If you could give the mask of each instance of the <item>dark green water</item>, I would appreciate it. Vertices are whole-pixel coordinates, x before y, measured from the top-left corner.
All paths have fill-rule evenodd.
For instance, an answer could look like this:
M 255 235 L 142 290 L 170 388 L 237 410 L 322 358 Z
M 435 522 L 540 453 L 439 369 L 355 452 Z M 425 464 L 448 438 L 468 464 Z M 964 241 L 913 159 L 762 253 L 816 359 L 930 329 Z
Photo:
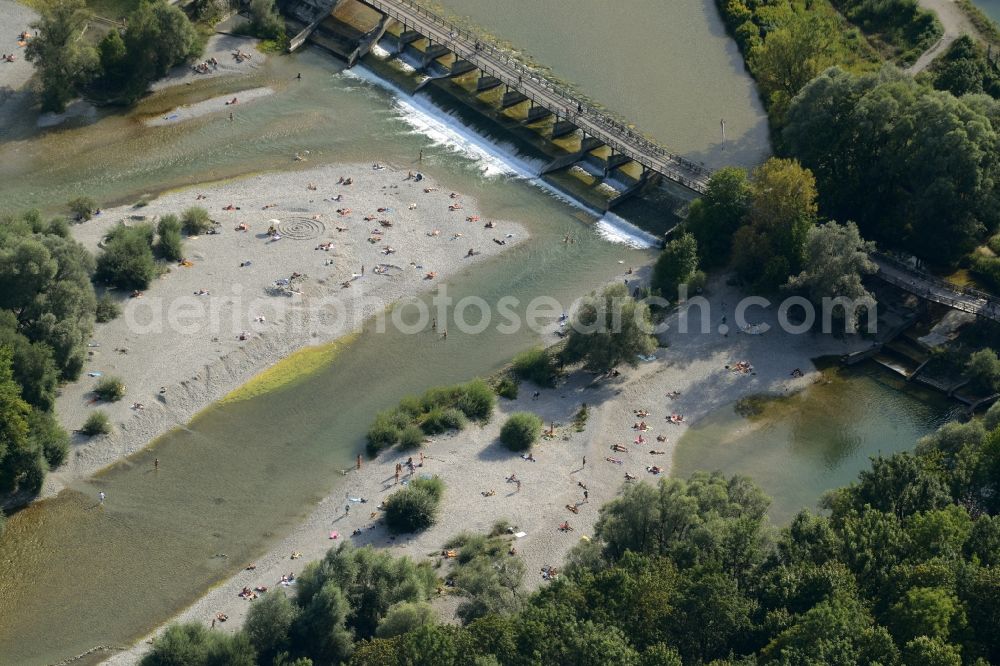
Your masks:
M 932 431 L 948 419 L 955 405 L 935 393 L 916 393 L 893 374 L 874 365 L 860 370 L 827 371 L 827 380 L 789 398 L 769 403 L 761 414 L 750 419 L 740 416 L 733 405 L 725 406 L 692 426 L 677 444 L 673 475 L 683 478 L 698 470 L 750 475 L 772 498 L 771 519 L 784 524 L 802 508 L 816 509 L 817 501 L 825 491 L 851 483 L 869 464 L 869 456 L 911 449 L 918 438 Z

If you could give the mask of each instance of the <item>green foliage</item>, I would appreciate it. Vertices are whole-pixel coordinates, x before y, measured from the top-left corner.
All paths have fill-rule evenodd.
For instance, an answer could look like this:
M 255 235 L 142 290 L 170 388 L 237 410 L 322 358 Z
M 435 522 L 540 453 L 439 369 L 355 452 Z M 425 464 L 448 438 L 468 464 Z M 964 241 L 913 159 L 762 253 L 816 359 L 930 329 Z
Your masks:
M 733 256 L 736 269 L 742 279 L 749 283 L 758 291 L 771 291 L 785 283 L 789 276 L 799 272 L 803 263 L 806 239 L 816 220 L 817 209 L 815 180 L 811 172 L 792 160 L 772 158 L 756 169 L 751 176 L 751 201 L 746 224 L 737 231 L 733 239 Z
M 219 631 L 210 631 L 200 623 L 172 624 L 163 634 L 154 640 L 152 650 L 139 662 L 143 666 L 175 666 L 181 664 L 188 666 L 213 666 L 221 664 L 228 666 L 256 666 L 256 656 L 252 646 L 244 633 L 230 634 Z
M 933 12 L 921 8 L 916 0 L 832 0 L 849 20 L 871 36 L 873 40 L 887 56 L 902 64 L 911 64 L 943 35 L 943 28 Z
M 77 197 L 68 202 L 67 207 L 74 216 L 77 221 L 89 221 L 97 209 L 97 204 L 92 198 L 86 197 Z
M 945 53 L 936 59 L 930 66 L 930 76 L 935 88 L 950 92 L 956 96 L 971 94 L 985 93 L 995 98 L 1000 97 L 1000 72 L 989 59 L 986 50 L 974 39 L 968 35 L 962 35 L 951 44 Z
M 183 232 L 190 236 L 200 235 L 206 232 L 211 228 L 212 224 L 208 211 L 200 207 L 191 207 L 182 212 L 181 221 Z
M 663 298 L 672 301 L 679 298 L 678 288 L 682 285 L 686 286 L 697 270 L 698 264 L 698 247 L 694 236 L 690 233 L 684 233 L 669 242 L 658 258 L 654 266 L 651 282 L 651 288 Z
M 380 638 L 388 638 L 414 631 L 423 626 L 434 624 L 435 620 L 434 612 L 430 604 L 423 601 L 410 602 L 404 601 L 391 606 L 378 625 L 375 635 Z
M 877 267 L 868 256 L 875 248 L 875 244 L 862 239 L 856 225 L 850 222 L 845 225 L 830 222 L 809 228 L 805 238 L 803 269 L 799 274 L 789 277 L 786 288 L 801 292 L 815 305 L 821 306 L 824 298 L 835 299 L 842 298 L 854 301 L 868 300 L 874 313 L 874 298 L 862 285 L 862 276 L 876 272 Z M 857 312 L 845 312 L 844 316 L 850 315 L 852 325 L 856 323 Z
M 534 347 L 515 356 L 512 362 L 512 370 L 520 379 L 530 381 L 539 387 L 554 387 L 558 370 L 555 360 L 546 350 L 540 347 Z
M 162 259 L 175 262 L 183 259 L 183 243 L 181 233 L 182 228 L 180 220 L 174 215 L 166 215 L 159 220 L 157 227 L 157 241 L 154 247 L 156 255 Z
M 436 522 L 438 511 L 444 488 L 443 482 L 436 476 L 429 479 L 415 479 L 409 483 L 407 487 L 390 495 L 384 503 L 385 519 L 387 526 L 392 533 L 405 533 L 419 531 L 431 526 Z
M 622 284 L 614 284 L 607 287 L 598 295 L 594 294 L 584 299 L 571 321 L 571 331 L 562 355 L 564 360 L 569 363 L 583 362 L 588 371 L 608 372 L 621 363 L 636 365 L 638 355 L 649 355 L 656 347 L 655 339 L 649 334 L 653 329 L 647 304 L 635 302 Z
M 117 227 L 108 237 L 103 251 L 97 260 L 95 280 L 129 291 L 146 289 L 157 274 L 157 269 L 151 246 L 153 231 L 150 225 L 141 225 L 136 227 Z
M 410 425 L 417 429 L 411 429 L 405 446 L 412 446 L 418 430 L 421 434 L 419 442 L 423 442 L 423 434 L 436 434 L 452 430 L 461 430 L 465 428 L 468 420 L 485 421 L 492 412 L 495 401 L 495 395 L 487 383 L 478 379 L 467 383 L 452 386 L 431 388 L 420 396 L 410 396 L 403 399 L 397 408 L 380 412 L 367 432 L 367 452 L 374 457 L 380 450 L 393 446 L 399 441 Z
M 11 368 L 12 354 L 9 348 L 0 347 L 0 493 L 15 490 L 37 466 L 41 453 L 32 448 L 29 436 L 29 418 L 32 409 L 21 397 L 20 388 L 14 380 Z
M 971 354 L 966 365 L 966 372 L 976 387 L 982 390 L 992 393 L 1000 389 L 1000 359 L 993 349 L 982 349 Z
M 281 590 L 275 590 L 251 606 L 242 630 L 255 650 L 259 663 L 272 663 L 277 655 L 289 650 L 289 633 L 298 618 L 300 610 Z
M 96 63 L 95 51 L 79 38 L 86 25 L 88 15 L 83 0 L 54 0 L 40 6 L 40 19 L 31 25 L 34 35 L 25 48 L 25 59 L 33 63 L 40 79 L 42 106 L 43 111 L 62 112 L 76 95 L 77 91 L 91 79 Z
M 28 416 L 29 434 L 32 444 L 30 448 L 41 451 L 49 469 L 57 468 L 64 463 L 69 451 L 69 435 L 57 422 L 51 413 L 32 409 Z
M 0 228 L 0 312 L 0 325 L 0 329 L 12 329 L 33 343 L 40 343 L 50 348 L 61 379 L 75 379 L 79 374 L 86 356 L 86 343 L 93 329 L 95 304 L 96 300 L 90 278 L 94 265 L 92 257 L 82 245 L 58 233 L 59 225 L 44 225 L 36 215 L 26 214 L 19 218 L 7 219 Z
M 728 264 L 731 255 L 732 237 L 744 222 L 749 212 L 751 197 L 751 190 L 746 171 L 736 167 L 726 167 L 713 173 L 705 194 L 690 205 L 685 227 L 695 237 L 697 246 L 701 251 L 701 263 L 707 267 L 719 267 Z
M 95 318 L 98 323 L 105 323 L 115 320 L 121 313 L 121 307 L 115 299 L 106 293 L 101 296 L 97 301 L 95 311 Z
M 448 547 L 460 547 L 456 566 L 452 576 L 455 587 L 464 598 L 456 610 L 456 616 L 466 624 L 490 614 L 508 614 L 518 611 L 522 606 L 525 594 L 522 586 L 525 569 L 523 560 L 510 554 L 509 537 L 487 536 L 463 534 L 449 542 Z
M 495 388 L 497 395 L 506 399 L 513 400 L 518 397 L 519 389 L 519 384 L 517 380 L 509 375 L 505 374 L 497 380 Z
M 124 34 L 112 29 L 97 46 L 100 72 L 90 89 L 96 96 L 119 103 L 132 104 L 145 94 L 151 82 L 162 77 L 172 68 L 199 54 L 203 46 L 194 27 L 180 8 L 158 0 L 140 3 L 127 19 Z
M 404 449 L 416 448 L 422 445 L 425 437 L 425 431 L 420 427 L 412 424 L 407 426 L 400 432 L 399 439 L 399 445 Z
M 957 99 L 951 95 L 919 85 L 911 78 L 893 69 L 857 76 L 833 67 L 804 88 L 791 106 L 780 143 L 816 175 L 823 213 L 831 218 L 855 220 L 864 235 L 942 264 L 951 264 L 971 250 L 998 221 L 997 190 L 993 184 L 1000 173 L 1000 152 L 996 151 L 998 103 L 985 97 Z
M 530 412 L 516 412 L 509 417 L 502 427 L 500 433 L 500 440 L 509 450 L 517 452 L 529 450 L 539 437 L 543 426 L 541 418 Z
M 87 436 L 91 437 L 99 435 L 104 435 L 111 432 L 111 426 L 110 421 L 105 412 L 101 411 L 95 411 L 90 414 L 81 428 L 80 432 Z
M 112 376 L 108 376 L 100 378 L 93 390 L 94 394 L 100 399 L 107 402 L 116 402 L 125 396 L 125 384 L 120 378 Z
M 250 0 L 250 30 L 253 35 L 261 39 L 280 41 L 285 39 L 285 28 L 284 21 L 279 13 L 274 0 Z

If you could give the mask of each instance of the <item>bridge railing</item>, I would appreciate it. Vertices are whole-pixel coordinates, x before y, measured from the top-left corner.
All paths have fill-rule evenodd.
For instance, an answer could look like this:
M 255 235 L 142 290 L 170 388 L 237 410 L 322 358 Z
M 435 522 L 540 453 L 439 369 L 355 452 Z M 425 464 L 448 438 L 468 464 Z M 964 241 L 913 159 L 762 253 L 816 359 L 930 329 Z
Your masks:
M 526 78 L 531 84 L 546 91 L 560 102 L 561 109 L 552 109 L 555 113 L 577 121 L 583 119 L 610 135 L 618 135 L 645 152 L 644 155 L 622 142 L 609 138 L 605 141 L 614 149 L 641 163 L 648 162 L 650 157 L 658 158 L 662 164 L 646 164 L 690 187 L 694 184 L 699 191 L 705 188 L 712 170 L 672 152 L 590 104 L 576 97 L 573 92 L 540 75 L 511 54 L 465 29 L 452 23 L 412 0 L 363 0 L 369 5 L 405 24 L 410 18 L 400 13 L 396 6 L 404 5 L 414 13 L 447 32 L 448 40 L 444 43 L 458 55 L 463 50 L 462 57 L 475 62 L 484 73 L 502 80 L 515 88 Z M 514 73 L 516 81 L 505 72 L 498 71 L 480 58 L 480 54 L 487 56 Z M 682 173 L 675 165 L 682 167 L 688 174 Z
M 881 260 L 890 264 L 923 282 L 935 285 L 941 289 L 981 300 L 1000 309 L 1000 298 L 992 294 L 970 287 L 961 288 L 954 284 L 934 275 L 915 268 L 893 256 L 879 252 L 872 255 Z

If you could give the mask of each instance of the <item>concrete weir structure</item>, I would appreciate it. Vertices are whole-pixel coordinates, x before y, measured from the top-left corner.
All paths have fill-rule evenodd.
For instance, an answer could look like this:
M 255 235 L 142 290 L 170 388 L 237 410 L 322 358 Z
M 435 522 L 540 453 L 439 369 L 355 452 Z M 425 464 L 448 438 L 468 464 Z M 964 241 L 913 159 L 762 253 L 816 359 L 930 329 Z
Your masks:
M 308 40 L 346 59 L 351 67 L 376 45 L 422 74 L 418 89 L 433 85 L 475 109 L 531 145 L 549 161 L 540 173 L 565 189 L 591 191 L 583 200 L 608 211 L 633 195 L 662 182 L 676 200 L 689 200 L 705 192 L 711 171 L 669 151 L 645 137 L 633 126 L 624 124 L 563 87 L 542 76 L 496 46 L 451 23 L 412 0 L 331 0 L 296 0 L 284 11 L 301 30 L 290 42 L 293 50 Z

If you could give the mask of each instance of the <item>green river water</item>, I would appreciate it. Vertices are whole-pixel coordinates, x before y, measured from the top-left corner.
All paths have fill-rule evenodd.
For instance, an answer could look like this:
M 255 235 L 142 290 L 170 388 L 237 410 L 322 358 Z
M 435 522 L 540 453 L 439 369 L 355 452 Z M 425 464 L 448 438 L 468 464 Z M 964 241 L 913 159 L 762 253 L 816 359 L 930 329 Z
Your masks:
M 152 447 L 86 481 L 10 517 L 0 549 L 0 664 L 45 664 L 76 655 L 96 645 L 124 645 L 170 617 L 290 530 L 337 482 L 337 470 L 351 463 L 374 412 L 430 385 L 458 381 L 489 373 L 536 339 L 530 331 L 505 336 L 491 329 L 477 336 L 463 336 L 453 327 L 446 346 L 424 337 L 373 333 L 370 327 L 329 366 L 303 382 L 248 401 L 207 409 L 188 425 L 159 439 Z M 491 302 L 510 294 L 524 301 L 544 293 L 565 303 L 620 273 L 619 261 L 638 266 L 654 254 L 607 241 L 597 233 L 593 217 L 518 176 L 533 165 L 499 160 L 469 135 L 456 132 L 447 114 L 426 115 L 382 89 L 339 71 L 341 66 L 325 53 L 308 50 L 294 56 L 272 59 L 249 81 L 209 80 L 154 95 L 129 114 L 111 114 L 86 127 L 54 129 L 39 134 L 30 123 L 0 128 L 0 209 L 55 206 L 81 193 L 105 203 L 133 201 L 166 188 L 272 169 L 289 169 L 295 151 L 310 150 L 310 164 L 340 161 L 382 161 L 414 169 L 418 150 L 425 151 L 421 168 L 446 187 L 476 196 L 486 216 L 518 220 L 532 233 L 531 241 L 450 281 L 452 295 L 476 294 Z M 697 100 L 708 80 L 736 90 L 750 89 L 741 67 L 718 35 L 710 0 L 688 6 L 685 22 L 663 21 L 660 12 L 678 13 L 654 3 L 628 2 L 632 19 L 647 17 L 665 33 L 629 52 L 645 66 L 601 79 L 602 62 L 573 67 L 553 57 L 553 66 L 601 101 L 617 82 L 633 91 L 639 124 L 679 150 L 713 152 L 718 137 L 697 118 L 679 121 L 661 98 L 644 106 L 639 94 L 659 95 L 670 70 L 702 70 L 702 76 L 669 94 Z M 176 105 L 261 85 L 274 86 L 277 94 L 241 108 L 235 123 L 213 115 L 168 127 L 146 128 L 140 121 L 144 114 L 161 114 Z M 889 403 L 865 399 L 849 415 L 859 431 L 892 421 L 879 448 L 905 447 L 936 418 L 918 409 L 887 411 Z M 725 114 L 733 138 L 749 146 L 760 116 L 753 100 L 739 91 Z M 663 52 L 665 42 L 688 40 L 699 24 L 723 53 L 713 61 L 694 49 L 683 63 Z M 585 33 L 598 20 L 576 11 L 565 19 Z M 507 34 L 504 22 L 484 23 L 511 40 L 535 39 L 531 33 Z M 581 62 L 596 50 L 583 39 L 572 43 Z M 781 475 L 780 467 L 759 468 L 761 481 Z M 110 499 L 102 510 L 95 506 L 98 486 Z M 847 379 L 839 396 L 849 401 L 855 380 Z M 870 395 L 896 395 L 896 391 L 877 384 Z M 154 455 L 163 462 L 159 474 L 149 472 Z M 787 443 L 799 436 L 794 429 L 778 433 Z M 572 246 L 559 242 L 569 232 L 578 239 Z M 648 73 L 662 76 L 642 91 Z M 753 149 L 761 153 L 766 145 L 766 131 Z M 621 111 L 628 112 L 633 102 L 621 97 Z

